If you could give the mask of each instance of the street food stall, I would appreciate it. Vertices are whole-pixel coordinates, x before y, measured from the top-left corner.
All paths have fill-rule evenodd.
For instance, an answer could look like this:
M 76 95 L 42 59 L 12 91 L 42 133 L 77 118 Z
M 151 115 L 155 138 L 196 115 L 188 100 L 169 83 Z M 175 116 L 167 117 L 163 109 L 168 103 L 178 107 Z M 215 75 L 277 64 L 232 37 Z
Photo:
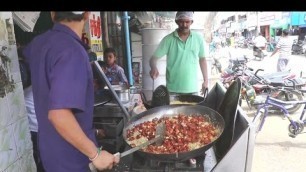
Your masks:
M 223 132 L 217 140 L 211 143 L 208 147 L 204 146 L 194 151 L 187 152 L 188 156 L 178 153 L 171 156 L 156 156 L 159 158 L 153 158 L 147 154 L 141 151 L 137 151 L 132 154 L 123 157 L 118 165 L 114 167 L 113 171 L 215 171 L 219 172 L 234 171 L 251 171 L 253 153 L 255 142 L 255 132 L 251 122 L 238 104 L 238 100 L 240 96 L 240 90 L 241 84 L 239 79 L 226 90 L 219 82 L 209 91 L 205 100 L 197 105 L 190 105 L 182 110 L 187 109 L 192 110 L 201 109 L 203 111 L 200 106 L 211 109 L 221 115 L 224 121 L 224 128 Z M 113 132 L 105 131 L 105 137 L 98 139 L 99 143 L 104 146 L 104 148 L 112 153 L 123 152 L 132 148 L 126 141 L 126 131 L 129 125 L 142 119 L 147 116 L 161 112 L 161 110 L 165 110 L 169 106 L 162 106 L 146 110 L 141 110 L 139 114 L 131 112 L 120 100 L 115 91 L 108 82 L 102 70 L 97 62 L 95 66 L 100 73 L 101 78 L 104 78 L 106 83 L 109 87 L 111 94 L 116 101 L 112 103 L 109 102 L 102 105 L 97 102 L 94 111 L 94 118 L 95 127 L 99 127 L 98 123 L 104 120 L 105 123 L 109 122 L 112 126 L 107 128 Z M 196 161 L 192 162 L 188 159 L 195 159 Z M 175 105 L 179 107 L 184 107 L 184 105 Z M 184 158 L 179 157 L 184 156 Z
M 224 127 L 223 132 L 213 144 L 202 149 L 201 154 L 193 153 L 185 158 L 177 158 L 181 155 L 174 156 L 173 158 L 155 159 L 149 156 L 145 156 L 139 151 L 122 158 L 120 162 L 112 171 L 213 171 L 230 172 L 251 171 L 253 153 L 255 142 L 255 132 L 251 122 L 235 100 L 240 96 L 239 82 L 234 85 L 232 89 L 225 90 L 223 86 L 217 82 L 209 91 L 205 101 L 199 101 L 195 107 L 201 106 L 209 108 L 221 115 L 224 120 Z M 129 123 L 141 116 L 149 115 L 157 109 L 151 109 L 147 110 L 144 106 L 136 106 L 142 103 L 140 92 L 143 91 L 152 92 L 152 84 L 150 78 L 144 78 L 143 86 L 145 90 L 139 90 L 135 88 L 126 88 L 119 86 L 113 86 L 109 83 L 99 65 L 95 62 L 95 66 L 99 72 L 101 79 L 105 80 L 108 91 L 99 97 L 96 97 L 94 111 L 94 126 L 97 130 L 97 139 L 99 144 L 106 150 L 112 153 L 123 152 L 131 148 L 126 141 L 124 133 Z M 82 36 L 82 40 L 90 46 L 92 51 L 96 53 L 99 60 L 103 59 L 102 53 L 101 22 L 101 17 L 99 12 L 93 12 L 91 17 Z M 151 44 L 152 42 L 145 44 L 145 39 L 144 42 L 143 50 L 147 50 L 143 52 L 144 60 L 148 61 L 151 54 L 158 43 Z M 157 40 L 156 34 L 146 34 L 153 37 L 148 40 L 153 41 L 153 38 Z M 147 31 L 156 31 L 157 29 L 143 29 Z M 165 34 L 169 32 L 162 29 L 158 29 Z M 157 88 L 162 82 L 155 82 Z M 144 65 L 146 73 L 149 68 Z M 187 159 L 195 159 L 197 160 L 192 162 Z M 160 34 L 158 39 L 163 37 Z M 103 130 L 103 134 L 98 132 Z M 191 106 L 187 108 L 193 109 Z

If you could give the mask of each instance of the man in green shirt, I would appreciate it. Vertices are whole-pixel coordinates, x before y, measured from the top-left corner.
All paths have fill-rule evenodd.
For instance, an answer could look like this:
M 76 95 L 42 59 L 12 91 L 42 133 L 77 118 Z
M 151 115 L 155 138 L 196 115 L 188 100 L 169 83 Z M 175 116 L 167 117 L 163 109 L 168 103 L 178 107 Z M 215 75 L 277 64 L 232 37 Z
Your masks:
M 166 85 L 168 89 L 171 94 L 197 94 L 199 90 L 198 85 L 197 67 L 200 63 L 201 70 L 204 81 L 202 85 L 202 95 L 207 87 L 208 89 L 207 67 L 207 63 L 205 58 L 204 45 L 204 40 L 202 35 L 194 31 L 190 31 L 190 27 L 193 22 L 193 12 L 177 12 L 176 15 L 175 21 L 178 26 L 176 30 L 164 37 L 155 51 L 150 61 L 150 68 L 151 66 L 150 76 L 154 79 L 158 78 L 159 72 L 156 66 L 157 60 L 166 55 L 167 56 L 166 77 Z

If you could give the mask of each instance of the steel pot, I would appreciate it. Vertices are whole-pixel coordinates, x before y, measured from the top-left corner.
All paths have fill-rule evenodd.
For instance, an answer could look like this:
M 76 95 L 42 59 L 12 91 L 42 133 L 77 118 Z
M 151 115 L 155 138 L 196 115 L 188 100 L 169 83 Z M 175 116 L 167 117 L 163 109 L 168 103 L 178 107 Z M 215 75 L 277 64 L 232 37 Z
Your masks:
M 112 85 L 112 86 L 116 93 L 122 103 L 128 103 L 130 99 L 130 90 L 127 86 L 123 85 Z

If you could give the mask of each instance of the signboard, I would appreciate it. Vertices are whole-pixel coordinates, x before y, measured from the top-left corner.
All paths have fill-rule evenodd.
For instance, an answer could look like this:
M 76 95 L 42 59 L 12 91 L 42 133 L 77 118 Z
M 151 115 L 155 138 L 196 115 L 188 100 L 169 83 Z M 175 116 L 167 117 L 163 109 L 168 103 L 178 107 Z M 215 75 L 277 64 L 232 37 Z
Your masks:
M 88 22 L 85 25 L 82 36 L 82 41 L 88 45 L 91 49 L 91 51 L 96 53 L 97 55 L 97 59 L 99 60 L 103 60 L 103 51 L 102 38 L 101 19 L 100 12 L 91 12 L 90 15 Z

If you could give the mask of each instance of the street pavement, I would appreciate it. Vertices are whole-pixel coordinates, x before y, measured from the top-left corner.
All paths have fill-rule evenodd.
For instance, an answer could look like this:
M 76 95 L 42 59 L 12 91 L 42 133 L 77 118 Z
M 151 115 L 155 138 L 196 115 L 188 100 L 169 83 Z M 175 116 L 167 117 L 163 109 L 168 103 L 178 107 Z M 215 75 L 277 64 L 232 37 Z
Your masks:
M 280 114 L 269 114 L 261 131 L 257 134 L 252 165 L 252 172 L 299 172 L 306 171 L 306 165 L 305 161 L 306 153 L 306 134 L 299 135 L 295 138 L 288 137 L 288 129 L 289 121 Z M 235 51 L 241 54 L 247 55 L 251 60 L 248 64 L 248 66 L 254 69 L 264 69 L 264 73 L 269 73 L 276 72 L 276 68 L 278 53 L 271 57 L 270 56 L 271 52 L 268 52 L 268 55 L 262 61 L 254 60 L 253 54 L 252 50 L 239 48 Z M 289 64 L 288 64 L 292 72 L 298 75 L 302 72 L 304 77 L 306 77 L 306 55 L 292 55 Z M 242 102 L 242 107 L 243 109 L 251 119 L 254 117 L 255 109 L 249 109 L 246 104 L 246 102 Z M 302 108 L 295 113 L 291 115 L 293 119 L 298 119 L 301 112 L 304 109 Z M 228 57 L 222 57 L 221 61 L 223 68 L 227 67 Z M 229 48 L 223 48 L 222 52 L 228 52 Z M 304 97 L 305 101 L 306 97 Z

